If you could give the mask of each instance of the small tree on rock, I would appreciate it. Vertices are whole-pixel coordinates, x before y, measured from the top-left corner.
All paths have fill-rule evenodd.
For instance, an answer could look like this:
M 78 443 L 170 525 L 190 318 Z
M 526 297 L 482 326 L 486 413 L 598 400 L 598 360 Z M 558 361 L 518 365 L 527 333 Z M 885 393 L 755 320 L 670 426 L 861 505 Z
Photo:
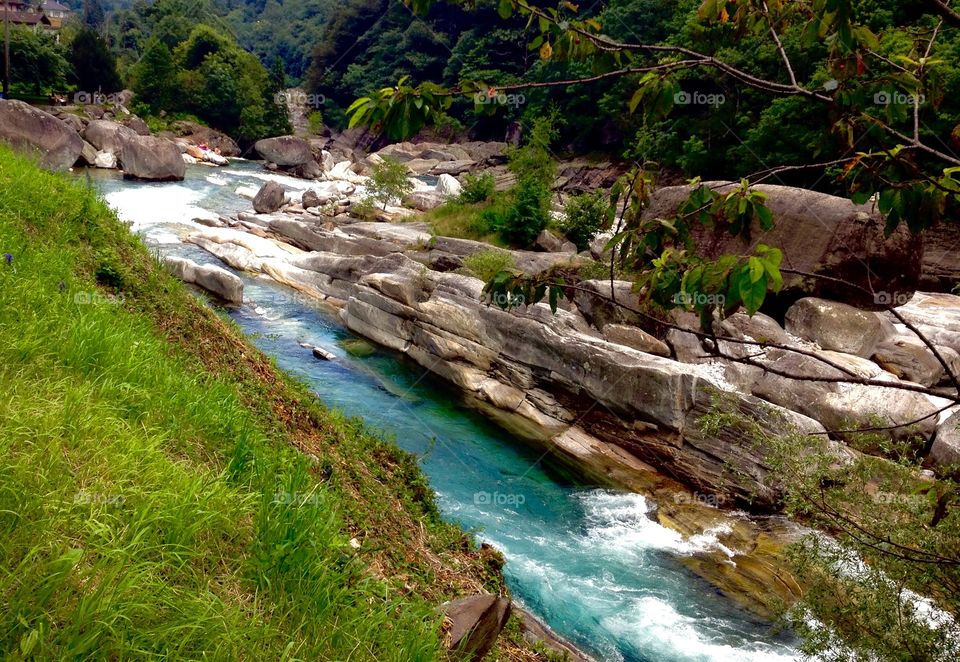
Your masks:
M 392 157 L 384 157 L 381 161 L 375 164 L 369 185 L 370 197 L 380 204 L 384 210 L 391 201 L 396 200 L 400 201 L 412 191 L 414 187 L 408 176 L 407 167 Z

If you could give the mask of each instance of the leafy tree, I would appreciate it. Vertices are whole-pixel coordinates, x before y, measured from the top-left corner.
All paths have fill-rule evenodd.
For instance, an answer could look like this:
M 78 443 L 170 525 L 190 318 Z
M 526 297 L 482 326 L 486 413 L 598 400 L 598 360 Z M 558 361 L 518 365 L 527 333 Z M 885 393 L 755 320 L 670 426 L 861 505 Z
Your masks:
M 164 42 L 158 39 L 151 42 L 141 60 L 135 67 L 132 73 L 133 87 L 139 99 L 150 106 L 154 112 L 173 108 L 177 98 L 178 80 L 178 70 L 172 53 Z
M 77 84 L 80 90 L 92 92 L 99 91 L 110 93 L 121 90 L 123 86 L 116 65 L 116 61 L 105 40 L 92 29 L 85 29 L 80 31 L 74 39 L 71 45 L 70 61 L 74 71 Z
M 459 202 L 463 204 L 475 204 L 484 202 L 492 198 L 495 193 L 495 179 L 491 174 L 485 173 L 478 175 L 468 173 L 463 176 L 462 188 L 459 197 Z
M 385 157 L 373 166 L 373 170 L 368 187 L 371 198 L 382 205 L 384 211 L 390 202 L 401 200 L 413 190 L 413 185 L 409 178 L 409 174 L 405 165 L 391 157 Z
M 98 32 L 103 27 L 105 20 L 105 12 L 99 0 L 84 0 L 83 13 L 83 23 L 89 29 Z
M 65 89 L 70 66 L 66 58 L 65 49 L 54 40 L 48 33 L 20 27 L 11 27 L 10 34 L 11 82 L 14 89 L 21 88 L 36 96 L 46 93 Z
M 579 250 L 586 250 L 596 235 L 603 227 L 608 226 L 615 210 L 611 209 L 602 191 L 596 191 L 572 198 L 566 205 L 564 219 L 560 224 L 560 228 L 569 240 L 576 244 Z

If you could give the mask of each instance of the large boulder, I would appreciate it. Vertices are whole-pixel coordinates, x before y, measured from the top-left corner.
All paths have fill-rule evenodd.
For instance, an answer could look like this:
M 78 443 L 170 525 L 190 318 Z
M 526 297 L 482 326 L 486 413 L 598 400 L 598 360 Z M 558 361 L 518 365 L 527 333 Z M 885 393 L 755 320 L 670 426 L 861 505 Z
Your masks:
M 790 307 L 786 314 L 785 325 L 787 332 L 799 337 L 819 344 L 823 349 L 842 352 L 868 358 L 873 354 L 877 344 L 883 340 L 885 329 L 880 317 L 873 312 L 861 310 L 845 304 L 812 297 L 808 297 L 799 300 Z
M 462 187 L 459 181 L 449 174 L 441 174 L 438 178 L 435 191 L 443 197 L 450 197 L 450 198 L 459 196 L 462 191 Z
M 256 212 L 263 214 L 269 214 L 278 211 L 284 203 L 286 198 L 286 193 L 283 187 L 279 184 L 272 181 L 267 181 L 261 188 L 253 200 L 253 205 Z
M 125 178 L 158 181 L 179 181 L 184 179 L 186 171 L 186 165 L 176 144 L 166 139 L 149 136 L 139 136 L 135 134 L 124 140 L 120 157 Z
M 93 120 L 87 126 L 83 135 L 85 140 L 91 144 L 99 151 L 109 152 L 121 159 L 124 143 L 128 140 L 139 136 L 134 130 L 119 123 L 107 120 Z
M 767 350 L 765 357 L 757 361 L 777 372 L 766 372 L 756 383 L 753 390 L 754 395 L 817 420 L 828 430 L 843 438 L 856 437 L 847 431 L 862 428 L 872 428 L 880 426 L 905 426 L 886 431 L 894 438 L 907 439 L 917 434 L 926 439 L 932 436 L 936 427 L 935 413 L 942 405 L 940 400 L 920 393 L 887 387 L 829 381 L 836 379 L 844 379 L 850 376 L 812 357 L 783 350 Z M 879 379 L 896 383 L 896 377 L 879 374 L 880 368 L 871 362 L 838 353 L 823 352 L 825 359 L 854 373 L 854 378 Z M 789 376 L 804 377 L 802 381 Z
M 276 164 L 282 167 L 300 166 L 314 160 L 310 146 L 305 140 L 292 136 L 281 136 L 279 137 L 263 139 L 256 142 L 254 146 L 255 151 L 265 160 Z
M 8 100 L 0 100 L 0 141 L 6 142 L 19 152 L 38 155 L 41 166 L 51 170 L 65 170 L 76 164 L 83 148 L 83 141 L 74 130 L 52 115 L 32 107 L 20 101 Z
M 480 662 L 493 647 L 500 633 L 506 624 L 511 612 L 511 604 L 509 600 L 495 595 L 485 594 L 463 598 L 444 604 L 442 609 L 444 613 L 447 645 L 456 655 L 455 659 Z
M 914 334 L 903 334 L 892 337 L 877 345 L 873 358 L 876 363 L 899 378 L 927 386 L 933 386 L 941 382 L 947 374 L 944 367 L 930 349 Z M 941 346 L 936 349 L 954 375 L 960 375 L 960 354 L 950 348 Z
M 171 129 L 176 136 L 184 139 L 194 144 L 205 144 L 212 150 L 219 150 L 222 155 L 228 157 L 239 156 L 241 152 L 239 145 L 229 136 L 217 130 L 189 121 L 179 121 L 171 124 Z
M 200 265 L 190 260 L 173 256 L 167 256 L 164 261 L 165 266 L 170 273 L 183 282 L 196 285 L 228 302 L 238 304 L 243 302 L 243 282 L 238 276 L 220 267 L 213 265 Z
M 134 115 L 132 115 L 123 119 L 121 123 L 128 128 L 129 128 L 139 135 L 144 136 L 152 135 L 151 134 L 150 128 L 144 120 Z
M 744 254 L 760 243 L 780 248 L 784 255 L 782 268 L 825 276 L 855 285 L 851 288 L 836 281 L 809 278 L 794 274 L 785 274 L 783 297 L 789 300 L 809 295 L 875 308 L 907 298 L 916 290 L 920 279 L 923 241 L 902 226 L 889 237 L 884 235 L 884 218 L 869 205 L 857 205 L 847 199 L 799 188 L 759 184 L 753 189 L 768 195 L 767 205 L 774 215 L 775 227 L 766 233 L 755 227 L 751 242 L 729 235 L 725 227 L 710 228 L 693 224 L 698 254 L 711 258 L 726 254 Z M 645 218 L 669 218 L 675 216 L 679 205 L 686 200 L 691 190 L 690 185 L 659 188 L 653 195 L 649 207 L 644 213 Z M 704 184 L 722 193 L 732 191 L 734 184 L 715 181 Z
M 929 455 L 929 460 L 935 465 L 947 467 L 960 468 L 960 411 L 948 417 L 937 429 L 936 436 Z

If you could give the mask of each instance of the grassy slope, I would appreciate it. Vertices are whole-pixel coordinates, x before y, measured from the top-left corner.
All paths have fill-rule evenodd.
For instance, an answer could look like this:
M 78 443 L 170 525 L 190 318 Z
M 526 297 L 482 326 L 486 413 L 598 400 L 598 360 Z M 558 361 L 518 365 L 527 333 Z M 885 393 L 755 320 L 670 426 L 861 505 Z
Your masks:
M 0 623 L 2 657 L 161 657 L 231 659 L 434 659 L 442 655 L 436 604 L 455 595 L 501 588 L 496 555 L 473 548 L 461 531 L 442 522 L 413 458 L 368 434 L 360 423 L 326 410 L 305 388 L 285 377 L 230 324 L 203 306 L 168 275 L 91 192 L 64 177 L 46 174 L 0 147 L 0 252 L 14 254 L 12 267 L 0 261 Z M 505 641 L 499 655 L 517 660 L 529 655 Z

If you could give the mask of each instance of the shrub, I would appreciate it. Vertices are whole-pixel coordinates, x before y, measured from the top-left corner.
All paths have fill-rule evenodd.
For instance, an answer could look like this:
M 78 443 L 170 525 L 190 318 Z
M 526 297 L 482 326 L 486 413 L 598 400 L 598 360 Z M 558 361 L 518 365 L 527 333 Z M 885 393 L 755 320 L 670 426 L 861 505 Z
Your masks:
M 381 162 L 375 163 L 368 188 L 371 198 L 381 204 L 384 210 L 392 200 L 401 200 L 412 191 L 414 187 L 408 176 L 408 171 L 405 165 L 391 157 L 384 157 Z
M 586 250 L 593 239 L 609 218 L 610 206 L 602 193 L 598 191 L 593 193 L 585 194 L 572 198 L 567 205 L 564 218 L 560 224 L 560 228 L 569 240 L 577 245 L 578 250 Z
M 528 247 L 535 241 L 537 237 L 548 225 L 550 218 L 549 212 L 550 188 L 542 182 L 532 178 L 520 181 L 512 192 L 514 198 L 503 219 L 498 219 L 500 234 L 505 241 L 513 245 Z
M 494 178 L 491 174 L 487 173 L 479 176 L 468 174 L 464 175 L 462 190 L 458 200 L 463 204 L 476 204 L 484 202 L 490 199 L 495 194 L 495 182 Z
M 497 250 L 486 250 L 464 258 L 464 266 L 477 277 L 485 281 L 489 281 L 497 274 L 502 271 L 515 268 L 515 264 L 511 255 L 505 251 Z
M 369 196 L 353 202 L 350 207 L 350 215 L 361 220 L 371 220 L 375 219 L 377 210 L 377 200 Z
M 319 111 L 313 111 L 308 117 L 309 131 L 315 135 L 321 135 L 324 129 L 323 114 Z

